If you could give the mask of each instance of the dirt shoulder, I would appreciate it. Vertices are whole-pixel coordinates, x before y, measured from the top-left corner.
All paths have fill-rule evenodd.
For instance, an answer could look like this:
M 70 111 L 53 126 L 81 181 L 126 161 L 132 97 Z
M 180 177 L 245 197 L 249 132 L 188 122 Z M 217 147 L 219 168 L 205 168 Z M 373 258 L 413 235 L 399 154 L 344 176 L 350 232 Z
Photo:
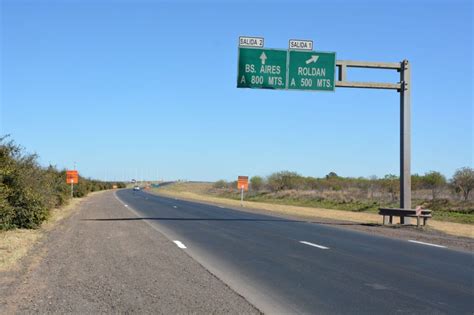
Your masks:
M 103 190 L 98 192 L 94 192 L 83 198 L 77 198 L 73 199 L 65 206 L 51 210 L 50 216 L 47 221 L 44 222 L 39 229 L 18 229 L 6 231 L 0 231 L 0 272 L 16 269 L 19 260 L 26 256 L 31 249 L 45 234 L 47 232 L 51 230 L 64 219 L 73 214 L 78 208 L 81 203 L 96 195 L 104 192 Z
M 234 209 L 278 216 L 290 219 L 304 220 L 310 222 L 331 225 L 335 227 L 355 230 L 378 235 L 394 238 L 416 240 L 446 246 L 450 248 L 466 251 L 472 251 L 474 247 L 474 228 L 472 225 L 448 222 L 443 222 L 434 220 L 430 220 L 427 226 L 422 228 L 417 228 L 413 226 L 382 226 L 382 216 L 376 214 L 345 211 L 337 210 L 284 205 L 244 201 L 244 207 L 241 207 L 240 201 L 206 195 L 201 191 L 194 192 L 181 189 L 176 189 L 170 185 L 162 188 L 152 189 L 148 192 L 165 196 L 183 199 L 198 202 L 229 207 Z
M 114 192 L 110 191 L 89 198 L 80 203 L 74 213 L 46 233 L 28 255 L 21 260 L 18 269 L 0 273 L 0 314 L 31 313 L 70 313 L 87 314 L 110 313 L 159 313 L 163 314 L 194 313 L 208 314 L 215 313 L 248 314 L 259 313 L 256 309 L 222 282 L 210 273 L 162 234 L 144 221 L 139 219 L 116 198 Z

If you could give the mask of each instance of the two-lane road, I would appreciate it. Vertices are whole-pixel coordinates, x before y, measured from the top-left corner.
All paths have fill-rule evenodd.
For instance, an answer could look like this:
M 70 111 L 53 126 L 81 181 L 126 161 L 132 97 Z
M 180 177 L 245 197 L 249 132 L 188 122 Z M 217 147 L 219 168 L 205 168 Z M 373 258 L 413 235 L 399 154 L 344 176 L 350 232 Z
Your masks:
M 116 195 L 122 203 L 138 216 L 132 220 L 145 220 L 152 227 L 164 234 L 205 267 L 264 312 L 320 313 L 430 313 L 472 314 L 474 310 L 473 266 L 474 254 L 385 238 L 329 226 L 245 212 L 128 190 L 119 190 Z M 119 217 L 108 220 L 131 220 Z

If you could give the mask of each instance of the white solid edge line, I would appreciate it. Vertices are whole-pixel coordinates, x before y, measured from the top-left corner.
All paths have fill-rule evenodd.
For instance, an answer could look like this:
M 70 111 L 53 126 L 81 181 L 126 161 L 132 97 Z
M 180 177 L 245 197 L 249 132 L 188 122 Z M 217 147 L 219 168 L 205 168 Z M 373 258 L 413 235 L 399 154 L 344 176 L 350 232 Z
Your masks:
M 315 247 L 322 249 L 330 249 L 327 247 L 315 244 L 310 242 L 304 241 L 300 241 L 300 243 Z
M 124 203 L 123 202 L 116 194 L 116 192 L 114 192 L 114 197 L 130 211 L 136 215 L 138 217 L 142 216 L 136 210 Z M 163 232 L 154 225 L 148 220 L 144 220 L 144 222 L 150 226 L 152 228 L 160 233 L 161 233 L 166 237 L 167 237 Z M 173 241 L 177 246 L 181 248 L 186 249 L 186 246 L 182 243 L 179 241 Z
M 408 240 L 408 242 L 410 242 L 424 245 L 436 247 L 442 248 L 446 248 L 446 246 L 439 245 L 435 244 L 427 243 L 419 241 L 412 240 Z
M 185 249 L 186 249 L 186 246 L 181 242 L 177 240 L 172 241 L 180 248 Z

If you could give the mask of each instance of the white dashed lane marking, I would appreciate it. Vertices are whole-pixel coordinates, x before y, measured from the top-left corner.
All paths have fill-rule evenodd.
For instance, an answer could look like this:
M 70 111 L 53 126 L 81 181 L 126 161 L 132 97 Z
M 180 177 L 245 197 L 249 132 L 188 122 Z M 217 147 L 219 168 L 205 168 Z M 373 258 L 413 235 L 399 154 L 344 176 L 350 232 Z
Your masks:
M 172 207 L 176 209 L 177 207 L 178 206 L 174 206 Z
M 320 245 L 305 241 L 300 241 L 300 243 L 311 246 L 321 249 L 328 249 L 330 248 Z
M 182 249 L 186 249 L 187 247 L 181 242 L 177 240 L 172 241 L 180 248 Z
M 115 198 L 118 200 L 126 207 L 138 216 L 140 215 L 135 211 L 135 210 L 124 203 L 117 197 L 115 193 L 114 194 Z M 173 241 L 178 247 L 182 249 L 186 249 L 187 248 L 182 242 L 177 240 L 173 240 Z M 145 220 L 145 222 L 151 226 L 154 229 L 160 232 L 161 232 L 158 228 L 149 222 L 150 221 Z M 177 206 L 172 206 L 175 208 L 177 208 Z
M 436 247 L 441 248 L 446 248 L 446 246 L 439 245 L 435 244 L 428 243 L 412 240 L 408 240 L 408 242 L 410 242 L 424 245 Z

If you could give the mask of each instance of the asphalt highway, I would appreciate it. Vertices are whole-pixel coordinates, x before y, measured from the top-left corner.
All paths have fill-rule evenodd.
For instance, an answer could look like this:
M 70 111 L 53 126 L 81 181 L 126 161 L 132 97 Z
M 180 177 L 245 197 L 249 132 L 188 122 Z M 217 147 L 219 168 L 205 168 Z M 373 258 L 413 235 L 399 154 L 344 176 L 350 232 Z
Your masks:
M 268 313 L 289 313 L 348 314 L 361 313 L 472 314 L 474 310 L 474 253 L 456 251 L 427 244 L 391 239 L 348 230 L 334 226 L 287 219 L 158 196 L 141 191 L 121 190 L 116 192 L 116 196 L 136 217 L 102 219 L 106 221 L 142 220 L 161 233 L 263 312 Z

